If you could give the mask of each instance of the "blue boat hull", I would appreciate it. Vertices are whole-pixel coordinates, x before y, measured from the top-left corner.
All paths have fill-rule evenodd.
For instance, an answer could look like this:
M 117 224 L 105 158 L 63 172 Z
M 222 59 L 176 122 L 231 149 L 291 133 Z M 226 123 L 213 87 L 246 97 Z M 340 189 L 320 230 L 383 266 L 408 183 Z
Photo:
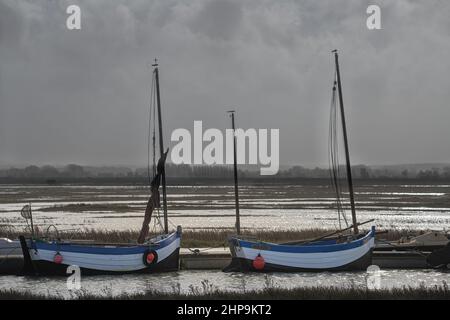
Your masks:
M 79 244 L 67 242 L 48 242 L 31 239 L 20 238 L 24 259 L 24 273 L 33 275 L 67 275 L 67 270 L 69 266 L 75 266 L 80 268 L 82 275 L 115 274 L 142 273 L 149 273 L 175 271 L 179 269 L 179 253 L 181 237 L 181 229 L 171 234 L 160 236 L 148 244 L 138 245 L 125 245 Z M 153 258 L 149 263 L 148 257 L 149 253 Z
M 122 271 L 118 271 L 102 270 L 80 267 L 81 274 L 84 276 L 105 275 L 120 275 L 124 274 L 147 273 L 157 273 L 177 271 L 179 270 L 179 247 L 169 256 L 163 261 L 150 266 L 147 266 L 143 268 L 138 270 Z M 62 264 L 56 264 L 53 262 L 41 260 L 39 261 L 34 261 L 33 264 L 36 271 L 32 274 L 36 275 L 57 276 L 68 276 L 67 269 L 70 265 Z
M 375 228 L 372 228 L 367 234 L 357 239 L 344 242 L 330 241 L 322 241 L 305 244 L 288 245 L 284 244 L 276 244 L 258 241 L 250 241 L 234 237 L 229 238 L 229 243 L 232 259 L 231 264 L 224 269 L 225 272 L 298 272 L 344 271 L 365 270 L 372 264 L 372 253 L 374 246 Z

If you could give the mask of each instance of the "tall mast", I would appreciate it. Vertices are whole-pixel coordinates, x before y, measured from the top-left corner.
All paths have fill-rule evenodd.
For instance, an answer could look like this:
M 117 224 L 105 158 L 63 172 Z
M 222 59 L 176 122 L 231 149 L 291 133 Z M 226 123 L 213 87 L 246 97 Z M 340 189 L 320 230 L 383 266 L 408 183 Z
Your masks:
M 340 77 L 340 73 L 337 50 L 333 50 L 335 57 L 336 72 L 340 106 L 341 116 L 343 131 L 344 144 L 345 148 L 346 164 L 346 168 L 348 184 L 352 217 L 353 229 L 355 234 L 359 233 L 358 232 L 358 228 L 356 216 L 353 185 L 350 160 L 348 143 L 346 125 L 343 100 L 341 79 Z
M 235 193 L 235 197 L 236 219 L 236 230 L 238 236 L 240 233 L 240 222 L 239 203 L 238 182 L 237 160 L 236 138 L 235 133 L 235 111 L 227 111 L 230 115 L 232 122 L 233 138 L 234 160 L 234 173 Z
M 159 75 L 157 59 L 155 59 L 155 63 L 152 66 L 154 67 L 154 71 L 156 86 L 156 94 L 158 114 L 159 137 L 160 157 L 162 157 L 164 153 L 163 137 L 162 122 L 161 107 L 160 94 L 159 79 Z M 167 235 L 169 231 L 168 228 L 167 201 L 166 188 L 165 167 L 162 173 L 161 178 L 163 198 L 163 203 L 164 225 L 164 230 Z

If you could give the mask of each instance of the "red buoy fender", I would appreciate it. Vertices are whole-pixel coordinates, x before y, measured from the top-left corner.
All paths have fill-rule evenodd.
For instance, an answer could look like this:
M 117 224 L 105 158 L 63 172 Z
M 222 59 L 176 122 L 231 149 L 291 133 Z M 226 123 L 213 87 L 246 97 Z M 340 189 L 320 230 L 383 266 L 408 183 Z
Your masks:
M 143 259 L 143 263 L 147 266 L 153 265 L 153 264 L 157 263 L 158 259 L 158 256 L 156 251 L 154 250 L 147 250 L 144 252 Z
M 258 254 L 256 258 L 252 261 L 253 268 L 259 271 L 263 270 L 265 266 L 265 261 L 261 254 Z
M 53 260 L 55 264 L 61 264 L 63 261 L 63 257 L 58 251 L 54 256 Z

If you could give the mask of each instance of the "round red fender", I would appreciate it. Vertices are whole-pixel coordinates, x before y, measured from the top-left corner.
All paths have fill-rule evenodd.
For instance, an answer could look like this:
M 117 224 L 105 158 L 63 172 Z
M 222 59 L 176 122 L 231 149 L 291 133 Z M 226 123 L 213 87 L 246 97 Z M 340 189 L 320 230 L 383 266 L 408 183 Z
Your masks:
M 59 264 L 61 264 L 63 261 L 63 257 L 59 252 L 55 254 L 53 259 L 54 261 L 54 263 Z
M 265 261 L 261 254 L 257 254 L 259 255 L 253 260 L 252 264 L 254 268 L 254 269 L 259 270 L 263 270 L 265 266 Z
M 158 257 L 157 252 L 153 250 L 148 250 L 144 253 L 143 258 L 143 263 L 147 266 L 153 265 L 153 264 L 157 263 Z
M 152 264 L 155 258 L 155 255 L 151 252 L 149 252 L 146 256 L 146 261 L 148 264 Z

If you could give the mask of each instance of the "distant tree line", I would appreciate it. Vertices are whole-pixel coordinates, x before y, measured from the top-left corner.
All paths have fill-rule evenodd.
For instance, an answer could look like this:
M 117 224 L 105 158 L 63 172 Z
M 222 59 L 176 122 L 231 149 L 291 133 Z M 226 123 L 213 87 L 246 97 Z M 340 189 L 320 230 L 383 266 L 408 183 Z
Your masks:
M 400 166 L 371 167 L 364 165 L 359 165 L 357 166 L 352 166 L 352 176 L 357 179 L 424 179 L 422 180 L 431 179 L 450 179 L 450 166 L 425 168 L 423 169 L 414 168 L 412 165 L 410 169 Z M 326 169 L 317 167 L 313 169 L 305 168 L 301 166 L 294 166 L 278 173 L 280 176 L 293 177 L 316 178 L 325 178 L 330 176 L 329 169 Z M 341 177 L 346 175 L 346 168 L 342 166 L 339 168 Z
M 152 176 L 152 169 L 142 168 L 114 167 L 102 167 L 82 166 L 75 164 L 71 164 L 61 167 L 56 167 L 48 165 L 40 166 L 32 165 L 21 168 L 14 168 L 0 169 L 0 178 L 14 178 L 25 179 L 30 178 L 34 179 L 41 178 L 46 179 L 71 178 L 147 178 Z M 352 174 L 355 179 L 416 179 L 429 180 L 450 179 L 450 166 L 446 166 L 425 168 L 407 168 L 399 166 L 372 167 L 364 165 L 352 166 Z M 168 177 L 183 178 L 197 177 L 200 178 L 230 178 L 233 174 L 233 170 L 232 166 L 182 165 L 174 165 L 169 163 L 166 167 Z M 330 178 L 330 173 L 328 168 L 308 168 L 301 166 L 293 166 L 280 170 L 276 176 L 282 178 Z M 244 177 L 253 178 L 260 177 L 258 167 L 246 167 L 239 170 L 239 176 Z M 340 176 L 345 177 L 345 166 L 340 166 Z
M 48 165 L 46 165 L 39 167 L 35 165 L 31 165 L 24 168 L 12 168 L 0 170 L 0 177 L 17 178 L 54 178 L 63 177 L 78 178 L 85 177 L 89 174 L 82 166 L 74 164 L 70 164 L 62 168 L 58 168 Z
M 153 168 L 140 168 L 134 169 L 126 167 L 102 167 L 82 166 L 75 164 L 70 164 L 63 167 L 56 167 L 48 165 L 40 166 L 32 165 L 21 168 L 12 167 L 7 169 L 0 169 L 0 178 L 44 178 L 48 179 L 67 178 L 122 178 L 124 177 L 131 178 L 135 177 L 146 178 L 153 176 Z M 233 172 L 231 167 L 227 166 L 176 165 L 170 164 L 166 164 L 166 170 L 167 174 L 174 177 L 211 177 L 216 178 L 229 177 Z M 246 175 L 245 171 L 240 174 Z

